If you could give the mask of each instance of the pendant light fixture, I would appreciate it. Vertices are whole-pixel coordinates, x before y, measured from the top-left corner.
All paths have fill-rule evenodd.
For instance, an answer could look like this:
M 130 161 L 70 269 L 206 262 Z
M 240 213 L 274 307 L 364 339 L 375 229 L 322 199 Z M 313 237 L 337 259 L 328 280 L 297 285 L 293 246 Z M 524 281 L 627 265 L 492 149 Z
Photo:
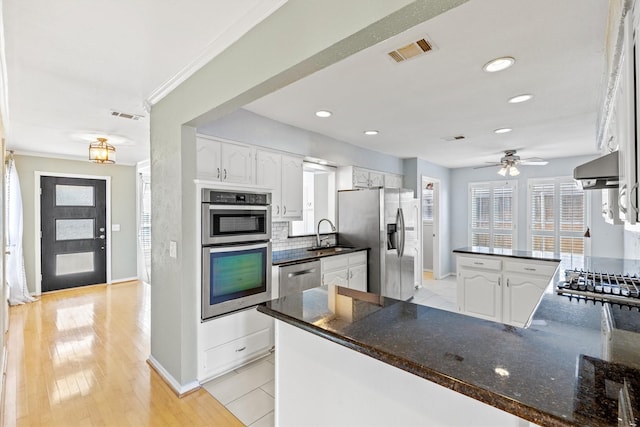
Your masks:
M 107 143 L 107 138 L 98 137 L 96 142 L 91 143 L 89 147 L 89 160 L 95 163 L 107 164 L 111 164 L 115 163 L 116 154 L 115 151 L 115 147 L 112 145 Z

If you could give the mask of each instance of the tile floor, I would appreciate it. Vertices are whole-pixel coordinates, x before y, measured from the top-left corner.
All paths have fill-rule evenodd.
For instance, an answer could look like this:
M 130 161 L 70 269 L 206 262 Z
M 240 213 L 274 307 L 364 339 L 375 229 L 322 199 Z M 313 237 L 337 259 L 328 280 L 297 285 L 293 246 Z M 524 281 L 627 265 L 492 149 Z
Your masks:
M 265 357 L 208 382 L 203 385 L 205 389 L 235 415 L 241 422 L 250 427 L 274 427 L 274 403 L 275 391 L 274 354 Z M 434 280 L 431 275 L 424 273 L 422 287 L 416 290 L 413 302 L 419 304 L 451 311 L 456 311 L 456 276 L 449 276 L 442 280 Z

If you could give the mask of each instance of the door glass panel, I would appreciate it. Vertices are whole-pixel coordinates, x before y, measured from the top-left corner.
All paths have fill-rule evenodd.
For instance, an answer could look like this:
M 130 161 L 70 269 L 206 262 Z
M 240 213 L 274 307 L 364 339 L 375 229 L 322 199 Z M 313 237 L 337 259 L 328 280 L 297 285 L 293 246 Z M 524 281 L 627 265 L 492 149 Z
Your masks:
M 56 219 L 56 241 L 66 240 L 93 239 L 94 237 L 94 219 Z
M 94 206 L 94 186 L 56 185 L 55 195 L 56 201 L 56 206 Z
M 81 253 L 56 254 L 56 276 L 94 271 L 94 252 L 85 252 Z

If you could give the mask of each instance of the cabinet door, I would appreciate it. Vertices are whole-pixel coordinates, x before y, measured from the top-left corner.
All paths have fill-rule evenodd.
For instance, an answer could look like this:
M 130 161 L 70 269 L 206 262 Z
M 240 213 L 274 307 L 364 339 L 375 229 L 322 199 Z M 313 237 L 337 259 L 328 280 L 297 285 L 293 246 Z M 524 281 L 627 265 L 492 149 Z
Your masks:
M 504 297 L 503 302 L 503 322 L 514 326 L 525 327 L 533 311 L 536 307 L 545 289 L 549 282 L 549 277 L 541 277 L 522 274 L 509 273 L 505 275 Z
M 226 143 L 222 143 L 221 150 L 222 181 L 241 184 L 253 184 L 253 177 L 252 148 L 250 147 Z
M 501 321 L 502 317 L 502 297 L 501 274 L 497 273 L 468 269 L 462 269 L 458 274 L 458 299 L 459 311 L 472 316 L 495 321 Z
M 282 210 L 281 217 L 287 220 L 298 220 L 302 219 L 303 207 L 303 162 L 301 158 L 297 157 L 282 155 L 282 181 L 281 206 Z
M 322 283 L 324 286 L 333 285 L 348 287 L 349 285 L 349 270 L 345 268 L 346 269 L 332 271 L 323 273 Z
M 259 150 L 258 149 L 256 157 L 257 161 L 256 174 L 256 185 L 271 188 L 272 200 L 272 221 L 280 220 L 281 214 L 281 194 L 282 160 L 282 154 Z
M 198 179 L 214 181 L 221 181 L 222 173 L 220 162 L 221 152 L 221 142 L 204 138 L 196 138 L 196 175 Z
M 387 174 L 385 174 L 384 179 L 384 186 L 388 188 L 402 188 L 403 186 L 403 177 L 399 175 Z
M 369 188 L 369 171 L 353 167 L 353 186 L 357 188 Z
M 349 268 L 349 288 L 367 292 L 367 265 L 365 264 L 363 265 L 354 266 Z
M 369 183 L 370 187 L 383 187 L 385 184 L 384 178 L 385 178 L 383 173 L 375 172 L 369 172 Z

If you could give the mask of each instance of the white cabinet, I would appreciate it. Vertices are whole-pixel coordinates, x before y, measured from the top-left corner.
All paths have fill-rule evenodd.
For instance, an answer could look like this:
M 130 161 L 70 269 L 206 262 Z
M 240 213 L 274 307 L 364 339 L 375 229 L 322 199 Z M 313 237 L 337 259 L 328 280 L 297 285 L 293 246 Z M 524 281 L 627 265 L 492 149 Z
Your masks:
M 470 254 L 465 254 L 457 256 L 458 280 L 458 310 L 462 313 L 481 318 L 520 327 L 525 327 L 555 272 L 558 266 L 558 261 L 529 260 L 491 256 L 478 256 Z
M 387 187 L 396 188 L 401 188 L 403 180 L 402 175 L 390 174 L 382 172 L 353 166 L 338 167 L 338 190 L 347 190 L 361 188 Z
M 303 193 L 302 189 L 303 177 L 303 162 L 302 158 L 265 150 L 258 149 L 256 153 L 256 184 L 262 187 L 266 187 L 272 189 L 272 221 L 291 220 L 297 220 L 302 218 L 303 202 Z
M 240 184 L 254 184 L 253 163 L 253 155 L 254 149 L 250 146 L 225 142 L 200 136 L 196 138 L 196 158 L 197 178 L 205 180 L 226 182 Z
M 302 158 L 293 156 L 282 155 L 282 192 L 281 197 L 282 209 L 281 218 L 288 220 L 301 220 L 303 213 L 303 162 Z
M 321 258 L 322 282 L 322 286 L 336 285 L 366 292 L 368 288 L 367 273 L 367 251 L 361 251 L 349 254 L 339 255 Z
M 201 383 L 230 371 L 268 353 L 272 349 L 274 341 L 273 330 L 273 319 L 259 312 L 254 308 L 210 320 L 199 324 L 198 331 L 198 381 Z

